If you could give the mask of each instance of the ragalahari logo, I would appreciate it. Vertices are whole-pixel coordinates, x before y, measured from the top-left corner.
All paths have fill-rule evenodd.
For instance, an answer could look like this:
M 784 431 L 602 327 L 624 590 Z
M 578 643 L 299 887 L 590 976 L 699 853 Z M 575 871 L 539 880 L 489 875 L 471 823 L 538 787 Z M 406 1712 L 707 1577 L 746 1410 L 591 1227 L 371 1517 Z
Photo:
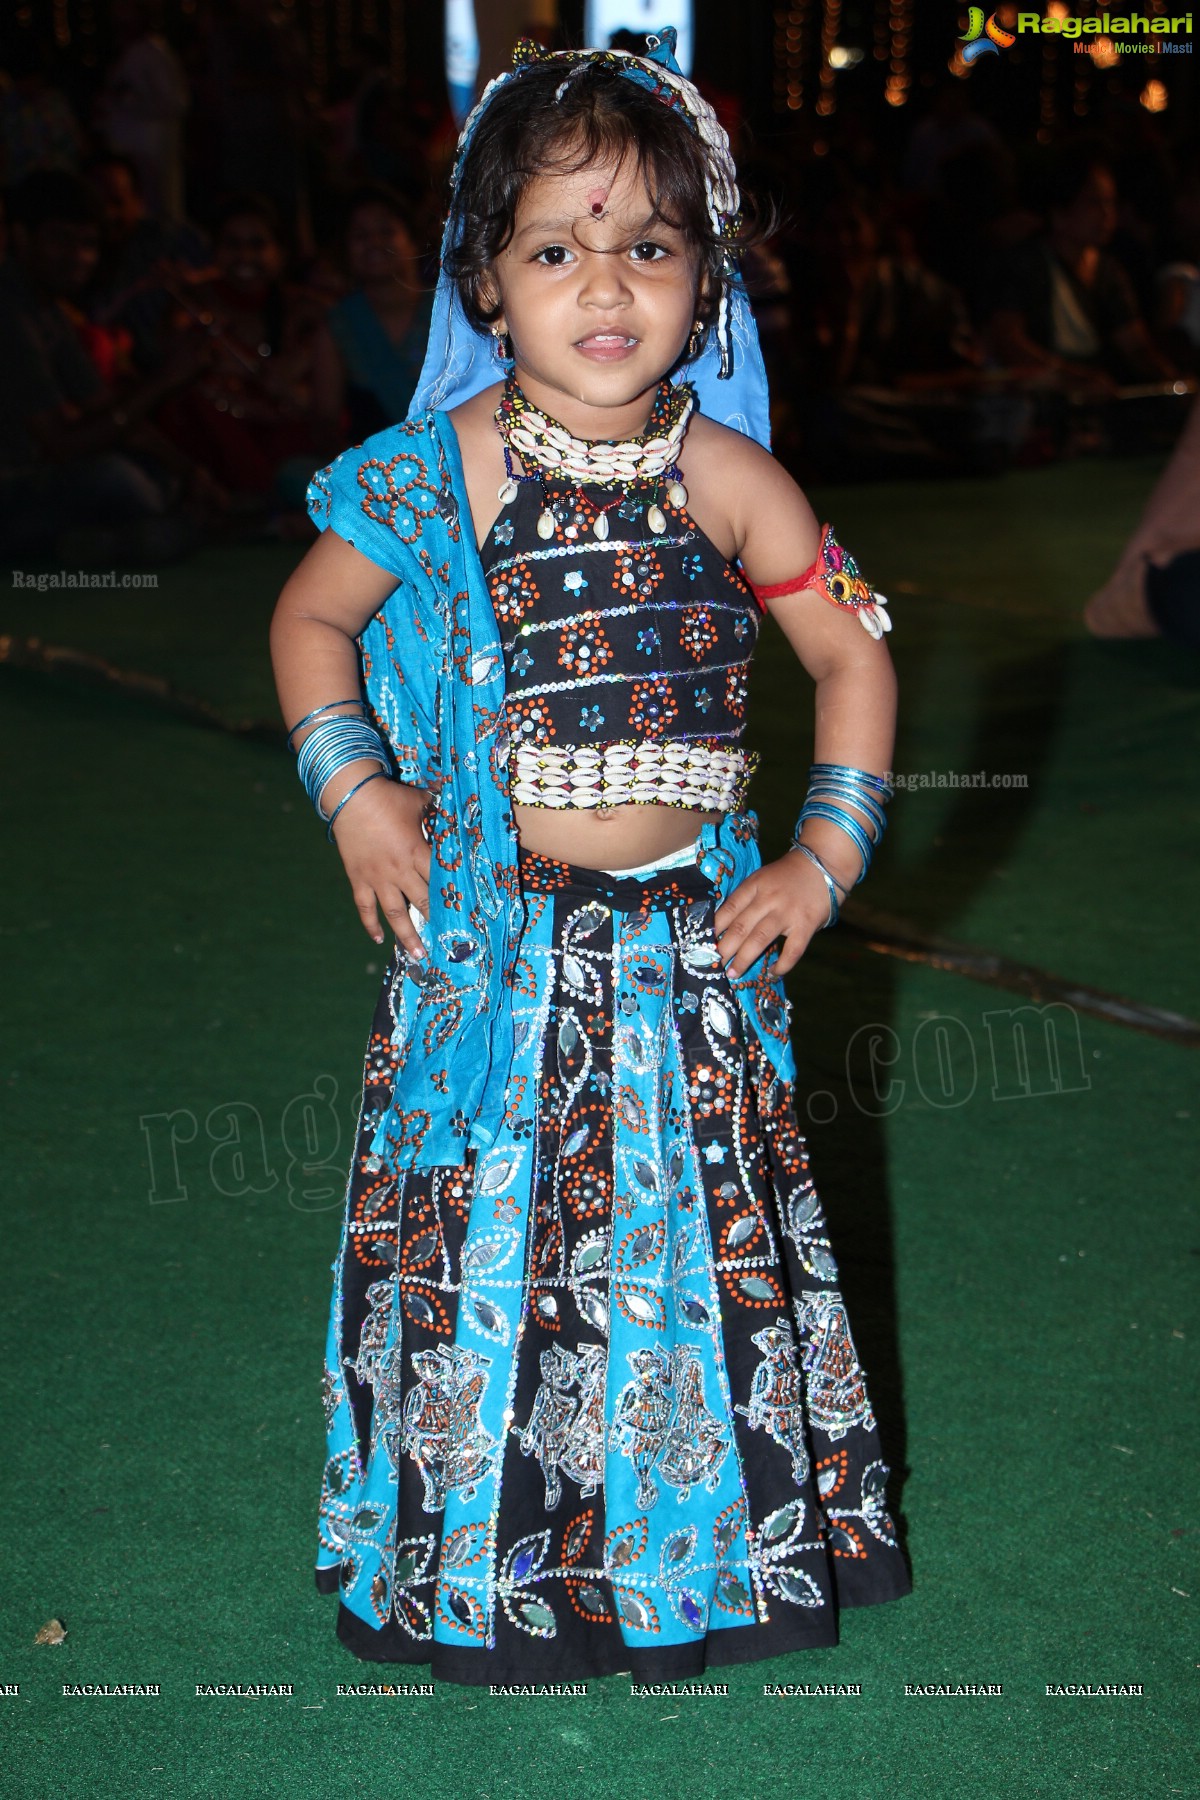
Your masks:
M 985 54 L 998 54 L 1000 49 L 1011 47 L 1015 41 L 1015 36 L 998 25 L 994 13 L 986 18 L 982 7 L 972 5 L 968 10 L 968 29 L 959 40 L 964 46 L 961 52 L 962 61 L 969 65 Z

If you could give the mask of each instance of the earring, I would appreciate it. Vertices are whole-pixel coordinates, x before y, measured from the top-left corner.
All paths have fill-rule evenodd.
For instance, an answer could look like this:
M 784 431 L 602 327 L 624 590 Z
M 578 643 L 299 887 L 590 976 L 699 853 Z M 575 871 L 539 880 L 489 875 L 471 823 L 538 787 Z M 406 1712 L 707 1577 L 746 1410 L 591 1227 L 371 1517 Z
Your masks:
M 510 363 L 513 359 L 510 339 L 508 334 L 497 322 L 491 327 L 496 353 L 501 362 Z
M 702 322 L 698 320 L 694 322 L 687 346 L 687 355 L 689 359 L 695 359 L 699 354 L 702 346 L 705 328 Z

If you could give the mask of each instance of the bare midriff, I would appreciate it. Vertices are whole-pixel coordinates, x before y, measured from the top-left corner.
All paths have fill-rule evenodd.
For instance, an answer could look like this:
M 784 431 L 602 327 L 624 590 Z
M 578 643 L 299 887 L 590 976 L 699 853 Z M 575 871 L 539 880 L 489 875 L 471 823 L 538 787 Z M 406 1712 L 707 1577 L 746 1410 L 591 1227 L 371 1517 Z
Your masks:
M 553 808 L 514 804 L 513 813 L 520 843 L 524 849 L 586 867 L 604 869 L 637 867 L 684 848 L 695 841 L 705 823 L 718 823 L 722 813 L 643 803 L 591 809 Z

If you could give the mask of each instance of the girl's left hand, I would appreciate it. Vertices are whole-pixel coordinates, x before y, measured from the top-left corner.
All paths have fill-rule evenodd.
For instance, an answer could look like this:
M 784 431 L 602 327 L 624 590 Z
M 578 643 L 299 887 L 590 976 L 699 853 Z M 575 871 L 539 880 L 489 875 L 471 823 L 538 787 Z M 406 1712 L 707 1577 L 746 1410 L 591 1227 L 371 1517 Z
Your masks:
M 829 914 L 829 893 L 823 878 L 808 858 L 797 852 L 789 852 L 779 860 L 762 866 L 733 890 L 715 913 L 714 928 L 723 963 L 730 977 L 740 977 L 776 939 L 783 937 L 783 947 L 765 971 L 771 980 L 793 969 L 815 933 L 825 925 Z

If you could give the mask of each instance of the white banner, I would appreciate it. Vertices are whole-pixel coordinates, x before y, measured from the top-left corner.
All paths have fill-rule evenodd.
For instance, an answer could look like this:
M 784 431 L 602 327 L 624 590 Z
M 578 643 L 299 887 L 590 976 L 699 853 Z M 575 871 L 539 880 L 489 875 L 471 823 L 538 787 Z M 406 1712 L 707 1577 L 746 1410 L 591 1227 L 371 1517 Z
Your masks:
M 674 26 L 678 35 L 676 57 L 684 75 L 690 75 L 693 55 L 693 0 L 588 0 L 585 8 L 584 41 L 587 48 L 607 48 L 614 33 L 624 30 L 640 34 L 651 33 L 665 26 Z

